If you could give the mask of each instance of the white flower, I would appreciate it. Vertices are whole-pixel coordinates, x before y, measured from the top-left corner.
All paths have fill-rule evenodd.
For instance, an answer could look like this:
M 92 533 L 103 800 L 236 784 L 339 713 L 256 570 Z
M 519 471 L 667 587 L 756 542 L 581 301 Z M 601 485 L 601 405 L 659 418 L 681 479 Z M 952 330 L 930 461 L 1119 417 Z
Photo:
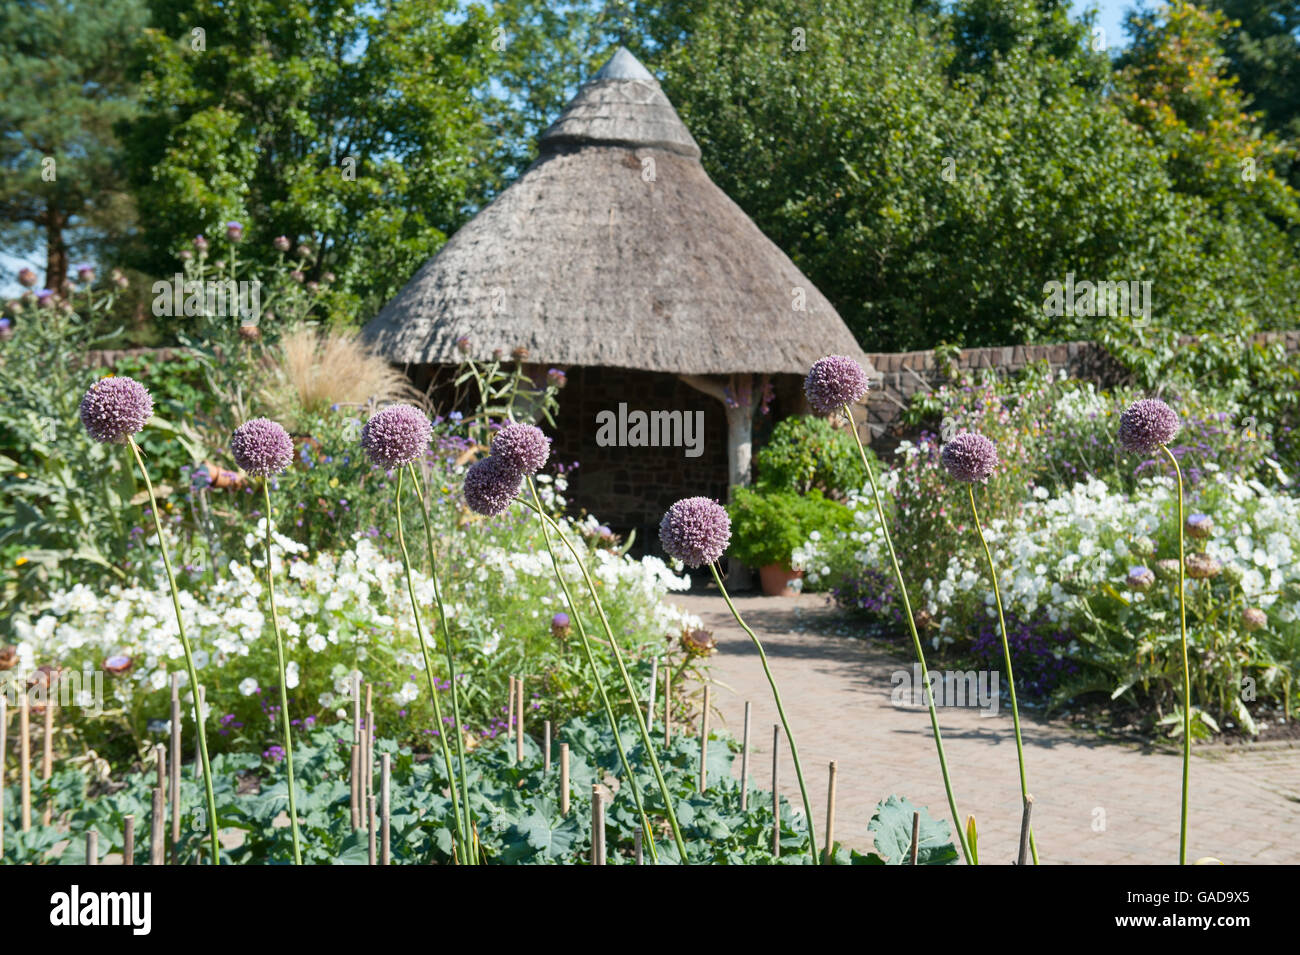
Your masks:
M 249 697 L 253 695 L 258 691 L 259 687 L 258 681 L 251 677 L 247 677 L 241 681 L 238 685 L 239 692 L 245 697 Z
M 300 680 L 298 664 L 294 660 L 287 663 L 285 670 L 285 683 L 286 689 L 295 689 L 299 684 Z

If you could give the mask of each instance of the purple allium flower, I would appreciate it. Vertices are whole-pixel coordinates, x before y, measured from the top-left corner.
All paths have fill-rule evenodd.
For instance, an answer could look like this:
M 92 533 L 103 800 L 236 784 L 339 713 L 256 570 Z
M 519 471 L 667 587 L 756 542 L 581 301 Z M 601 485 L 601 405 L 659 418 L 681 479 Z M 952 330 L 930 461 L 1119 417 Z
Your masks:
M 309 246 L 302 244 L 297 247 L 296 252 L 297 257 L 304 259 L 312 259 L 312 251 Z
M 1268 626 L 1268 618 L 1265 612 L 1261 608 L 1252 607 L 1246 609 L 1243 613 L 1243 623 L 1246 630 L 1251 631 L 1262 629 Z
M 236 221 L 231 221 L 226 224 L 226 233 L 228 240 L 234 243 L 241 242 L 243 235 L 243 228 L 242 224 Z
M 93 282 L 95 275 L 93 267 L 88 264 L 83 264 L 77 267 L 78 280 L 84 283 L 89 283 Z
M 491 455 L 480 460 L 470 467 L 465 476 L 464 485 L 464 496 L 469 507 L 477 513 L 487 516 L 494 516 L 506 510 L 522 488 L 523 478 L 519 471 L 495 456 Z
M 673 504 L 662 518 L 659 531 L 661 544 L 667 554 L 692 568 L 715 562 L 722 556 L 730 540 L 730 520 L 724 507 L 711 499 L 699 496 L 681 500 Z
M 200 253 L 204 253 L 208 250 L 209 246 L 208 242 L 204 236 L 200 234 L 193 239 L 193 245 Z
M 289 274 L 290 278 L 297 283 L 302 284 L 305 279 L 304 273 L 298 269 L 294 269 Z
M 571 629 L 571 624 L 570 617 L 565 612 L 558 612 L 552 617 L 551 629 L 554 636 L 558 638 L 562 638 L 568 635 Z
M 18 273 L 18 280 L 21 285 L 27 288 L 31 288 L 35 287 L 38 277 L 36 272 L 30 268 L 23 268 Z
M 1118 439 L 1127 451 L 1138 453 L 1149 453 L 1171 442 L 1179 430 L 1179 417 L 1165 402 L 1158 399 L 1141 399 L 1133 403 L 1121 416 Z
M 279 235 L 273 241 L 273 247 L 278 251 L 283 253 L 288 251 L 291 245 L 291 243 L 287 236 Z
M 101 443 L 124 443 L 129 436 L 141 431 L 153 412 L 153 402 L 148 390 L 136 380 L 125 376 L 115 376 L 101 379 L 93 384 L 83 397 L 79 411 L 82 424 L 93 439 Z
M 1155 572 L 1144 566 L 1134 566 L 1129 569 L 1126 581 L 1127 585 L 1131 590 L 1144 592 L 1150 589 L 1156 582 Z
M 462 335 L 456 339 L 457 348 L 463 353 L 469 353 L 471 346 L 471 341 L 469 336 Z
M 1201 539 L 1209 538 L 1213 533 L 1214 527 L 1212 518 L 1208 515 L 1199 513 L 1188 516 L 1185 522 L 1185 532 L 1191 537 Z
M 962 482 L 973 483 L 985 480 L 991 475 L 998 463 L 998 455 L 996 447 L 992 441 L 982 435 L 972 432 L 961 432 L 944 445 L 941 452 L 941 461 L 944 468 L 954 479 Z
M 842 406 L 856 401 L 868 392 L 868 380 L 864 371 L 857 361 L 847 356 L 832 355 L 818 360 L 811 368 L 805 380 L 804 390 L 810 405 L 814 411 L 820 414 L 833 413 Z
M 432 433 L 432 426 L 427 416 L 417 408 L 404 404 L 396 404 L 384 408 L 372 415 L 361 429 L 361 444 L 370 460 L 375 464 L 390 470 L 402 467 L 420 458 L 429 446 Z
M 283 471 L 292 463 L 294 450 L 292 440 L 281 425 L 266 418 L 257 418 L 244 423 L 233 433 L 230 443 L 231 452 L 238 466 L 251 475 L 266 476 Z
M 558 389 L 564 387 L 567 382 L 567 377 L 565 372 L 556 368 L 552 368 L 548 370 L 547 377 L 548 384 L 553 387 Z
M 491 455 L 500 458 L 504 464 L 524 475 L 532 475 L 545 465 L 550 453 L 550 439 L 536 426 L 526 424 L 510 423 L 499 431 L 491 441 Z
M 1193 579 L 1211 579 L 1218 576 L 1223 570 L 1222 564 L 1218 560 L 1204 553 L 1193 553 L 1186 556 L 1186 574 Z

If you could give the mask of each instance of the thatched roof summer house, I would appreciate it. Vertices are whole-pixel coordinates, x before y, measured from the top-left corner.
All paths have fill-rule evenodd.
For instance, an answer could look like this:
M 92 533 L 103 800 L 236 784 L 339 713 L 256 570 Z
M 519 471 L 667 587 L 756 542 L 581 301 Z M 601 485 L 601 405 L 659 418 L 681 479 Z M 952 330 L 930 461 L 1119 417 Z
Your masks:
M 699 493 L 725 499 L 729 486 L 749 481 L 753 423 L 765 380 L 773 385 L 776 414 L 802 411 L 801 379 L 815 359 L 831 353 L 851 354 L 874 374 L 855 340 L 826 298 L 709 178 L 700 162 L 700 149 L 653 77 L 626 49 L 620 48 L 540 137 L 538 158 L 515 182 L 455 234 L 365 328 L 366 337 L 387 359 L 416 371 L 461 363 L 458 340 L 468 338 L 470 356 L 487 362 L 495 351 L 526 349 L 529 369 L 543 376 L 551 366 L 567 372 L 554 450 L 561 459 L 580 461 L 570 497 L 613 525 L 648 529 L 676 497 Z M 644 447 L 636 429 L 636 410 L 704 425 L 689 447 Z

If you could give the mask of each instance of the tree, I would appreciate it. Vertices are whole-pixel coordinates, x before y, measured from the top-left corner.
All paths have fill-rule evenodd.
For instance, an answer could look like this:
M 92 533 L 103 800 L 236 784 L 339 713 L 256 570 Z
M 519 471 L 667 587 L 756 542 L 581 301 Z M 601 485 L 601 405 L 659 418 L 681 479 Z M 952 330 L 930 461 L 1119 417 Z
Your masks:
M 486 86 L 491 38 L 480 9 L 442 0 L 370 3 L 346 0 L 153 0 L 154 23 L 142 42 L 138 63 L 144 112 L 128 129 L 129 167 L 141 207 L 142 228 L 131 252 L 139 268 L 157 275 L 172 270 L 175 252 L 198 234 L 223 231 L 226 221 L 239 221 L 248 228 L 240 254 L 272 258 L 272 239 L 282 234 L 316 249 L 311 278 L 334 272 L 350 314 L 365 317 L 388 299 L 467 217 L 495 177 L 484 157 L 498 150 L 474 94 Z
M 1270 131 L 1287 140 L 1300 141 L 1300 0 L 1212 0 L 1207 5 L 1223 14 L 1229 22 L 1223 46 L 1231 72 L 1238 78 L 1241 91 L 1249 98 L 1250 108 L 1262 117 Z
M 134 92 L 126 72 L 127 55 L 147 17 L 143 0 L 53 0 L 9 0 L 0 4 L 0 240 L 28 251 L 45 246 L 46 286 L 58 291 L 67 279 L 71 257 L 95 254 L 112 235 L 131 225 L 132 207 L 122 172 L 121 150 L 114 127 L 135 114 Z

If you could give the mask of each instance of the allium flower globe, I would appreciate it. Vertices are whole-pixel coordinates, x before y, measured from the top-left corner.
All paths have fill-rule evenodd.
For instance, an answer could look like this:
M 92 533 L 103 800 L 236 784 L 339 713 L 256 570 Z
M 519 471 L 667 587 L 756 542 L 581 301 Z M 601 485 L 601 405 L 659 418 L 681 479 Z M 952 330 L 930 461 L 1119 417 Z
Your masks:
M 369 459 L 375 464 L 389 470 L 400 468 L 421 458 L 429 446 L 433 428 L 426 415 L 411 405 L 399 404 L 389 406 L 375 413 L 363 426 L 361 433 L 361 444 Z
M 1213 535 L 1214 527 L 1212 518 L 1208 515 L 1199 513 L 1188 516 L 1185 522 L 1185 530 L 1188 536 L 1199 539 L 1206 539 Z
M 571 632 L 571 621 L 569 615 L 563 612 L 557 612 L 553 617 L 551 623 L 552 634 L 557 638 L 564 638 Z
M 985 480 L 992 474 L 998 462 L 998 456 L 996 448 L 992 441 L 982 435 L 972 432 L 961 432 L 944 445 L 941 452 L 941 461 L 944 468 L 954 479 L 967 483 L 973 483 Z
M 1136 453 L 1149 453 L 1169 444 L 1177 434 L 1180 425 L 1178 415 L 1164 402 L 1158 399 L 1141 399 L 1133 403 L 1122 413 L 1118 435 L 1120 443 L 1126 450 Z
M 688 567 L 694 568 L 713 563 L 719 559 L 725 551 L 730 539 L 730 520 L 725 508 L 715 501 L 704 497 L 692 497 L 675 502 L 662 517 L 659 532 L 661 544 L 668 555 L 679 560 Z
M 466 503 L 474 511 L 485 516 L 494 516 L 506 510 L 522 488 L 523 478 L 521 473 L 497 457 L 491 455 L 480 460 L 470 467 L 465 475 L 464 492 Z
M 129 436 L 141 431 L 153 412 L 153 402 L 148 390 L 136 380 L 122 375 L 100 379 L 83 396 L 79 411 L 81 422 L 93 440 L 102 443 L 124 443 Z
M 1186 575 L 1193 579 L 1211 579 L 1218 576 L 1222 571 L 1222 564 L 1217 559 L 1201 553 L 1193 553 L 1186 556 Z
M 281 425 L 266 418 L 255 418 L 238 427 L 232 436 L 229 447 L 238 466 L 250 475 L 266 476 L 283 471 L 292 463 L 294 451 L 291 438 Z
M 493 438 L 491 444 L 491 455 L 500 459 L 506 465 L 524 475 L 529 476 L 536 473 L 548 461 L 550 450 L 550 439 L 538 428 L 532 425 L 516 423 L 511 423 L 502 428 Z
M 1177 559 L 1161 559 L 1156 562 L 1155 567 L 1155 572 L 1158 578 L 1165 581 L 1174 581 L 1178 580 L 1180 563 Z
M 1260 608 L 1252 607 L 1246 609 L 1243 613 L 1243 621 L 1245 628 L 1249 631 L 1259 630 L 1268 626 L 1268 618 L 1266 613 Z
M 831 414 L 846 404 L 856 401 L 868 392 L 868 377 L 858 362 L 848 356 L 830 355 L 817 361 L 807 374 L 804 389 L 810 405 L 818 414 Z

